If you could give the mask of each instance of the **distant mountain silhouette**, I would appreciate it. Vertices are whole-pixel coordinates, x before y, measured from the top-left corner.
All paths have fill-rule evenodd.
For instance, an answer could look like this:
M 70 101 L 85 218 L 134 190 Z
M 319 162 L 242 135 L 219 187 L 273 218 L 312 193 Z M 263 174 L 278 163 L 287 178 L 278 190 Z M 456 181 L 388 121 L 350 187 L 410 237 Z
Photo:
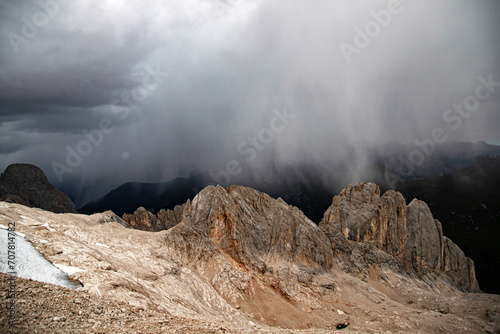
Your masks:
M 126 183 L 116 188 L 106 195 L 81 207 L 78 211 L 85 214 L 91 214 L 111 210 L 121 217 L 124 213 L 132 213 L 139 207 L 144 207 L 150 211 L 155 212 L 165 208 L 172 208 L 176 205 L 185 203 L 187 199 L 191 199 L 196 195 L 197 191 L 202 189 L 208 181 L 208 173 L 195 173 L 186 178 L 177 178 L 167 182 L 161 183 L 144 183 L 132 182 Z
M 404 178 L 408 179 L 421 178 L 433 173 L 444 174 L 466 167 L 471 166 L 477 156 L 486 155 L 493 157 L 500 154 L 500 146 L 488 144 L 483 141 L 473 143 L 469 142 L 449 142 L 438 144 L 433 147 L 429 144 L 423 149 L 416 145 L 404 145 L 393 141 L 384 147 L 371 150 L 371 163 L 375 165 L 382 165 Z M 410 153 L 420 151 L 424 159 L 420 164 L 410 164 Z M 423 153 L 423 150 L 428 150 L 432 154 Z M 408 166 L 410 170 L 407 170 Z

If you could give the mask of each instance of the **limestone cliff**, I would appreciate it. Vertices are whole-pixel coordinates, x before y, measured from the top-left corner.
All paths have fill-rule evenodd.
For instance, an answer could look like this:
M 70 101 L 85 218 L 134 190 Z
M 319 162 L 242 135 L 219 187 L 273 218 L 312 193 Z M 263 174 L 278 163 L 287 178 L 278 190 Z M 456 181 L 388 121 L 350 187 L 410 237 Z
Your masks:
M 346 186 L 339 195 L 334 197 L 331 207 L 326 211 L 323 219 L 320 224 L 321 229 L 328 235 L 334 247 L 342 260 L 344 267 L 366 273 L 366 268 L 371 264 L 383 264 L 388 265 L 394 269 L 399 269 L 419 277 L 440 277 L 446 280 L 453 286 L 465 291 L 477 291 L 479 288 L 476 280 L 473 262 L 450 240 L 443 236 L 441 223 L 433 218 L 431 211 L 425 202 L 414 199 L 408 206 L 400 192 L 388 191 L 380 197 L 379 187 L 371 183 L 361 183 Z M 356 254 L 364 253 L 360 259 L 356 259 Z
M 184 263 L 188 263 L 208 281 L 216 291 L 233 305 L 249 312 L 256 312 L 266 319 L 279 319 L 280 310 L 273 310 L 273 306 L 284 306 L 290 313 L 285 317 L 275 321 L 280 324 L 287 322 L 293 324 L 303 320 L 302 308 L 318 307 L 334 297 L 334 277 L 330 274 L 333 264 L 333 250 L 328 239 L 317 226 L 304 215 L 298 208 L 290 206 L 280 199 L 277 200 L 250 188 L 235 186 L 226 188 L 210 186 L 200 192 L 192 202 L 186 202 L 182 217 L 182 223 L 169 230 L 165 238 L 166 247 Z
M 472 260 L 466 257 L 459 247 L 443 235 L 441 223 L 433 218 L 431 211 L 425 202 L 416 199 L 407 205 L 401 193 L 391 190 L 381 195 L 378 186 L 372 183 L 360 183 L 346 186 L 333 200 L 318 228 L 298 209 L 250 188 L 235 186 L 227 188 L 209 186 L 199 193 L 194 200 L 171 210 L 162 210 L 156 215 L 141 207 L 132 214 L 126 214 L 122 217 L 129 225 L 137 229 L 148 231 L 168 230 L 182 222 L 183 226 L 172 232 L 172 239 L 181 229 L 184 237 L 194 238 L 190 243 L 206 244 L 206 249 L 199 249 L 203 254 L 190 255 L 194 264 L 205 258 L 213 246 L 246 270 L 260 273 L 266 282 L 279 281 L 274 263 L 288 263 L 306 270 L 330 270 L 336 261 L 345 271 L 367 277 L 369 265 L 377 265 L 391 270 L 425 279 L 431 284 L 438 278 L 463 291 L 479 291 Z M 184 244 L 176 243 L 177 247 L 190 254 Z M 287 292 L 282 289 L 280 293 L 291 296 L 297 292 Z
M 183 209 L 184 205 L 176 205 L 173 210 L 167 209 L 168 210 L 163 209 L 159 211 L 157 215 L 147 210 L 143 207 L 139 207 L 133 214 L 124 214 L 122 218 L 131 226 L 134 228 L 145 231 L 152 231 L 156 232 L 169 229 L 181 222 L 181 216 Z

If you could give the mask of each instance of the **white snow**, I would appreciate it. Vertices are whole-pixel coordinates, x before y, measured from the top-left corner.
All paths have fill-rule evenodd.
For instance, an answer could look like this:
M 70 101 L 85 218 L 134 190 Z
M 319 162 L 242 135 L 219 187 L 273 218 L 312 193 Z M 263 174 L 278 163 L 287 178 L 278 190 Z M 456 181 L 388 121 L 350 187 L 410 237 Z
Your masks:
M 15 231 L 17 232 L 13 232 L 15 233 L 19 236 L 24 237 L 22 238 L 26 237 L 26 234 L 19 232 Z M 0 229 L 8 230 L 6 229 L 8 229 L 5 225 L 1 224 L 0 225 Z
M 15 233 L 19 236 L 23 238 L 27 237 L 26 236 L 26 234 L 19 232 L 16 231 Z
M 79 287 L 78 285 L 70 281 L 67 274 L 47 260 L 35 249 L 31 243 L 24 238 L 16 235 L 15 240 L 15 257 L 14 259 L 16 276 L 53 284 L 73 289 Z M 0 240 L 2 241 L 0 244 L 0 271 L 4 273 L 12 272 L 8 265 L 8 231 L 4 229 L 0 229 Z
M 46 227 L 49 231 L 56 231 L 56 230 L 50 227 L 48 223 L 46 223 L 40 226 Z
M 77 267 L 69 266 L 68 266 L 60 264 L 55 264 L 54 262 L 54 266 L 55 266 L 61 270 L 69 275 L 70 275 L 77 274 L 75 273 L 86 271 Z
M 96 245 L 101 247 L 110 248 L 109 246 L 104 244 L 98 243 L 96 243 Z

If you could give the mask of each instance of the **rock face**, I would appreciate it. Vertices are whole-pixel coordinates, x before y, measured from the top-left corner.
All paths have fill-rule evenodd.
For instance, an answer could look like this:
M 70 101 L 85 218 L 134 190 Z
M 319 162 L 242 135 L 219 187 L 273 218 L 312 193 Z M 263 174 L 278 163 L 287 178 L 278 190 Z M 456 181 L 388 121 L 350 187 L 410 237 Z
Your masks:
M 168 210 L 163 209 L 159 211 L 157 215 L 154 214 L 147 210 L 143 207 L 139 207 L 133 214 L 124 214 L 122 218 L 126 222 L 132 227 L 140 230 L 147 231 L 152 231 L 156 232 L 169 229 L 180 223 L 182 217 L 181 217 L 184 205 L 176 205 L 173 210 L 167 209 Z
M 0 177 L 0 201 L 5 201 L 39 208 L 56 213 L 77 213 L 74 204 L 66 194 L 60 191 L 48 181 L 46 176 L 42 170 L 34 165 L 26 164 L 12 164 L 6 168 L 4 172 Z
M 376 265 L 395 271 L 426 279 L 431 286 L 438 277 L 462 291 L 478 291 L 473 262 L 450 240 L 444 237 L 440 222 L 434 219 L 427 203 L 415 199 L 408 206 L 401 193 L 390 190 L 381 196 L 379 187 L 371 182 L 346 186 L 340 194 L 334 197 L 332 205 L 326 212 L 319 228 L 298 209 L 290 206 L 280 199 L 275 200 L 264 194 L 249 188 L 234 186 L 225 188 L 209 186 L 198 194 L 194 200 L 171 210 L 162 210 L 156 215 L 141 207 L 132 214 L 125 214 L 122 219 L 132 227 L 146 231 L 157 231 L 168 230 L 182 222 L 182 226 L 172 232 L 173 242 L 179 255 L 190 254 L 189 261 L 203 267 L 207 254 L 213 249 L 213 259 L 217 258 L 221 252 L 247 271 L 259 273 L 264 281 L 278 289 L 279 293 L 293 299 L 298 294 L 292 282 L 307 277 L 307 273 L 328 270 L 337 262 L 346 271 L 366 278 L 370 265 Z M 276 263 L 289 263 L 303 270 L 291 274 L 289 283 L 278 286 L 272 282 L 283 282 Z M 205 244 L 200 254 L 191 254 L 192 247 L 185 244 L 188 237 L 188 244 Z M 173 236 L 182 233 L 182 243 Z M 237 295 L 241 292 L 232 291 L 229 295 Z
M 500 294 L 500 249 L 498 245 L 500 206 L 499 196 L 500 182 L 500 156 L 493 158 L 489 156 L 477 156 L 472 165 L 440 176 L 436 175 L 430 175 L 422 179 L 405 181 L 398 186 L 406 199 L 417 198 L 424 201 L 431 207 L 434 217 L 439 217 L 446 235 L 460 247 L 467 250 L 467 255 L 474 259 L 476 272 L 481 289 L 488 292 Z
M 330 243 L 323 233 L 297 208 L 290 206 L 280 199 L 276 200 L 264 194 L 250 188 L 235 186 L 224 188 L 211 186 L 202 191 L 192 203 L 187 203 L 183 218 L 184 224 L 195 231 L 206 236 L 234 260 L 247 268 L 266 273 L 267 264 L 272 265 L 273 261 L 282 261 L 292 263 L 303 267 L 331 269 L 333 261 Z
M 296 207 L 291 207 L 280 199 L 277 200 L 250 188 L 235 186 L 226 188 L 210 186 L 200 192 L 194 199 L 192 203 L 188 201 L 183 210 L 182 223 L 169 230 L 165 238 L 166 247 L 184 263 L 188 263 L 205 278 L 220 295 L 232 305 L 252 313 L 258 314 L 263 318 L 281 325 L 290 324 L 297 326 L 303 319 L 302 308 L 319 307 L 326 300 L 332 300 L 334 293 L 334 279 L 330 272 L 333 265 L 333 250 L 327 236 Z M 288 316 L 279 315 L 281 305 L 289 310 Z
M 400 192 L 388 191 L 380 197 L 379 187 L 371 183 L 363 183 L 345 187 L 339 195 L 334 197 L 331 207 L 326 212 L 319 226 L 328 235 L 344 266 L 350 271 L 365 272 L 370 264 L 386 264 L 393 269 L 400 270 L 422 277 L 432 276 L 446 279 L 451 285 L 464 291 L 478 291 L 479 289 L 475 276 L 474 265 L 452 241 L 443 236 L 441 223 L 433 218 L 431 211 L 425 202 L 414 199 L 408 206 Z M 356 254 L 364 254 L 359 260 Z

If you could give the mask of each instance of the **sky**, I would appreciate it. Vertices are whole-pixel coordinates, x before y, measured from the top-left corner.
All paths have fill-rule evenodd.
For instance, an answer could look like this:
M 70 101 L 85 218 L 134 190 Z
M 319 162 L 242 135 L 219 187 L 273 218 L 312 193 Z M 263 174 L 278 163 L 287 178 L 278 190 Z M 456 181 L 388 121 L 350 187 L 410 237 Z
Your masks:
M 137 0 L 33 0 L 29 1 L 0 1 L 0 170 L 15 162 L 33 163 L 41 167 L 56 186 L 69 191 L 80 204 L 127 181 L 160 182 L 187 175 L 193 170 L 210 171 L 221 177 L 260 173 L 270 166 L 292 165 L 315 162 L 326 165 L 355 154 L 354 164 L 362 163 L 369 149 L 394 141 L 410 144 L 420 141 L 481 141 L 500 145 L 500 69 L 498 1 L 428 1 L 392 0 L 388 1 L 202 0 L 141 1 Z

